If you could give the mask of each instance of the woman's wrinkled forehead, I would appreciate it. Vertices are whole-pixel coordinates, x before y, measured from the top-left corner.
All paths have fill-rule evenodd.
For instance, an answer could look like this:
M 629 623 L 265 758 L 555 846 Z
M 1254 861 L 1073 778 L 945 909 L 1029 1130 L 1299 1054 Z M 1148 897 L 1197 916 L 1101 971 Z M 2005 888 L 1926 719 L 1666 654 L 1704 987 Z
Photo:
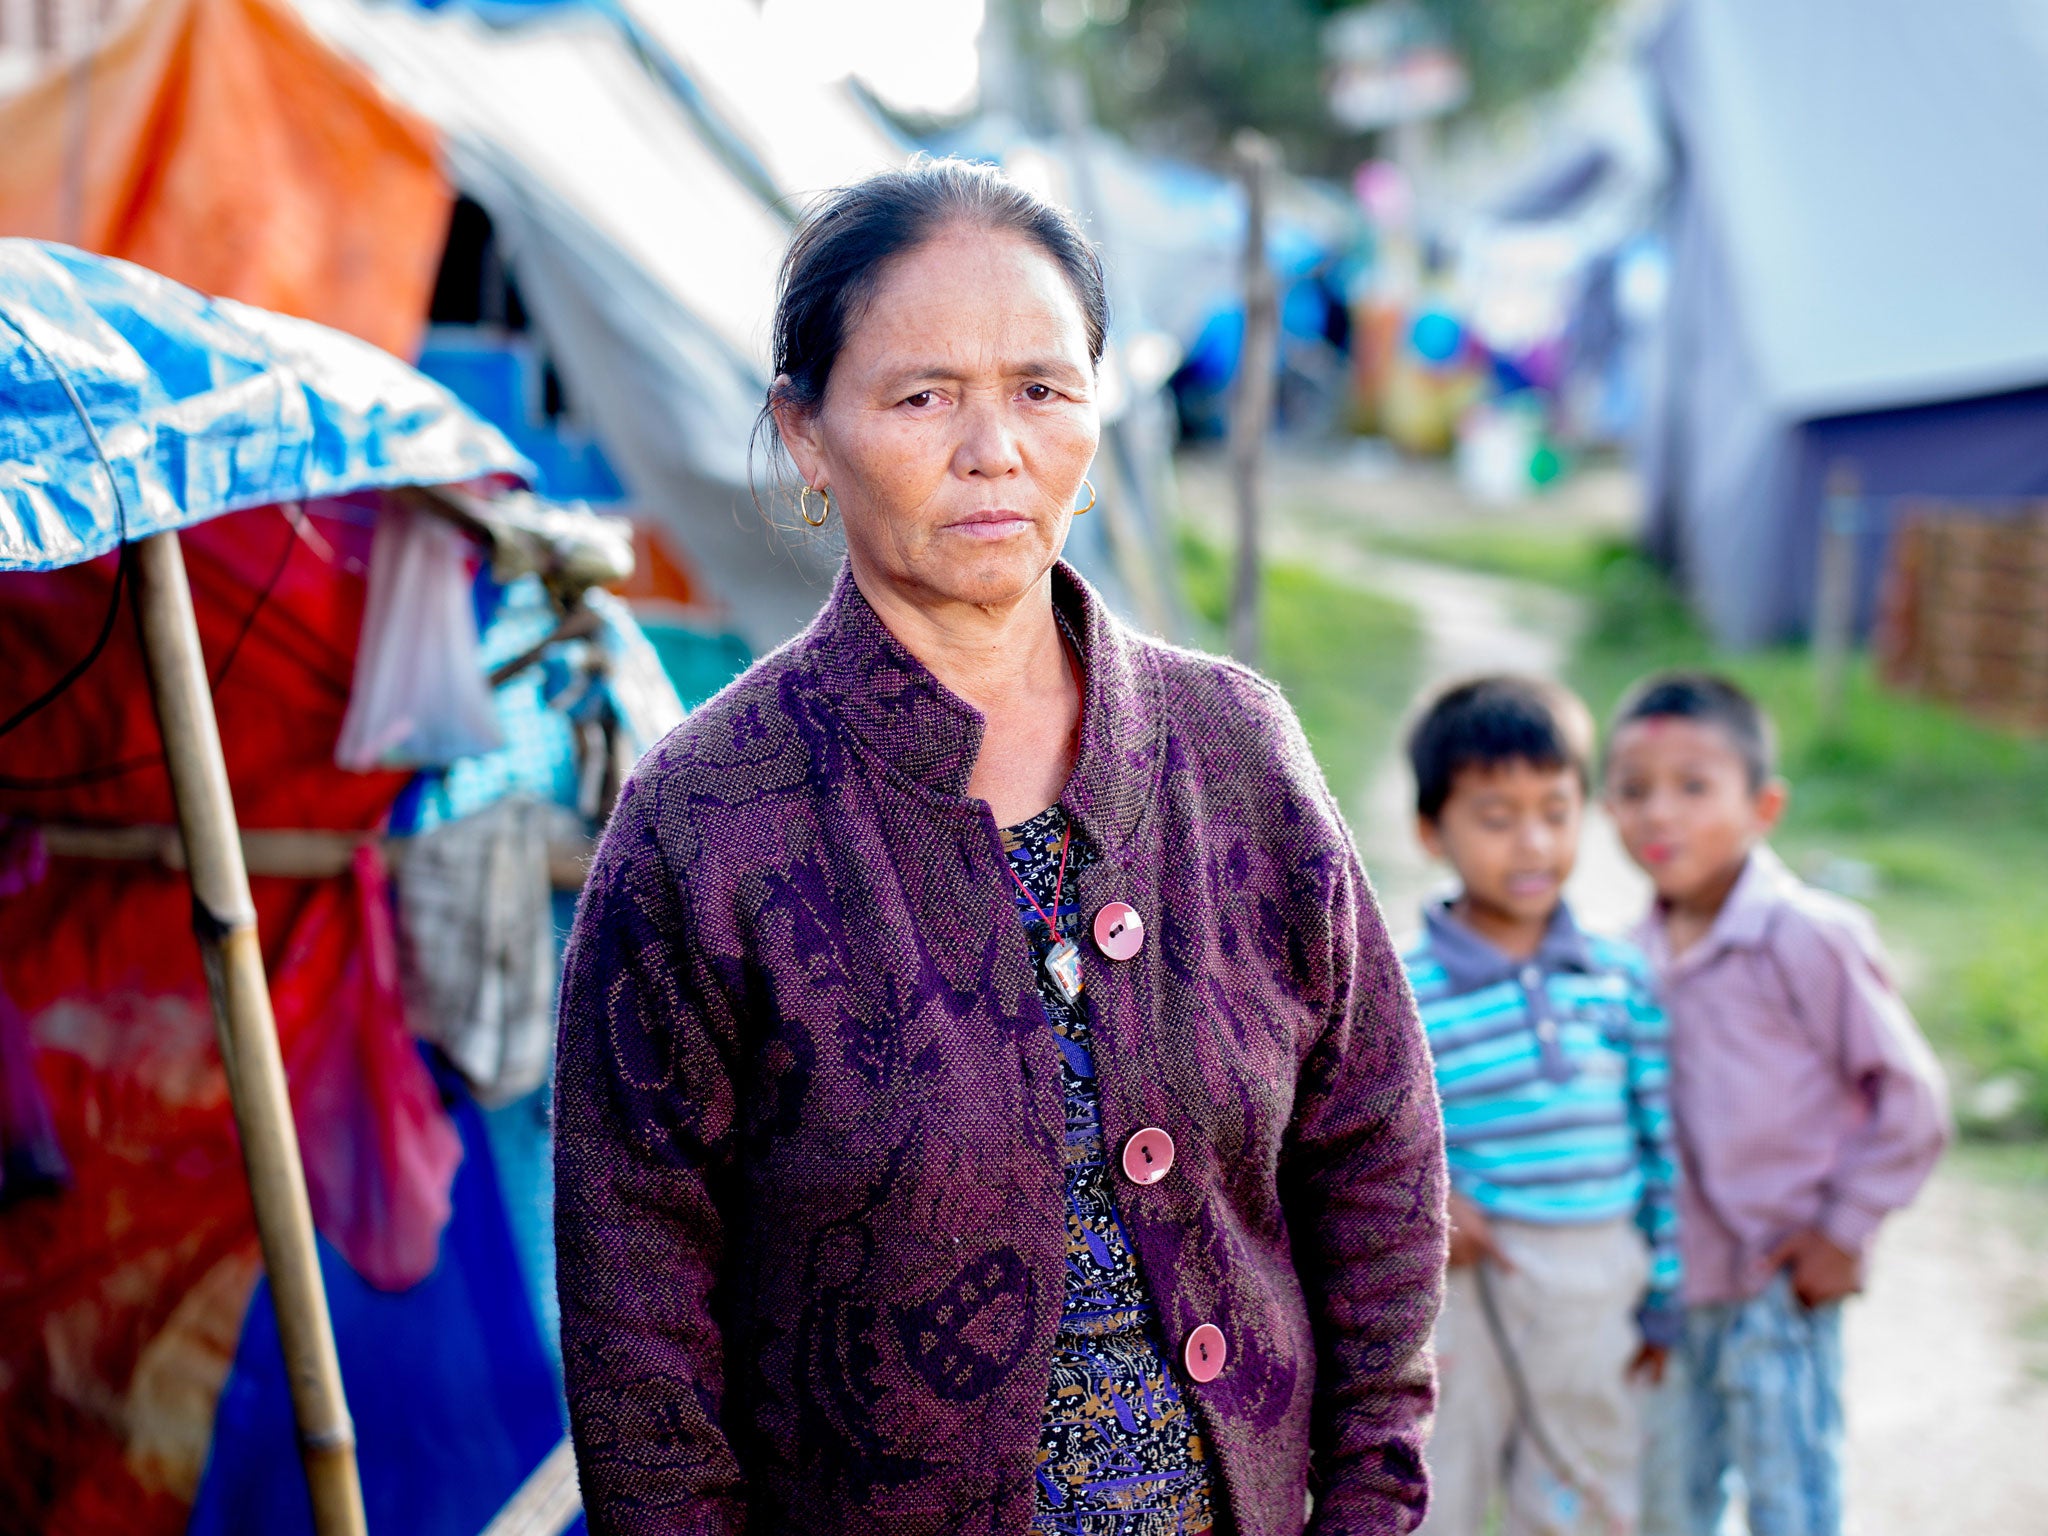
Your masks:
M 1072 286 L 1056 261 L 1030 238 L 1010 231 L 956 224 L 892 258 L 880 268 L 848 318 L 841 362 L 864 372 L 921 373 L 934 367 L 989 366 L 1014 369 L 1041 363 L 1092 370 L 1087 319 Z

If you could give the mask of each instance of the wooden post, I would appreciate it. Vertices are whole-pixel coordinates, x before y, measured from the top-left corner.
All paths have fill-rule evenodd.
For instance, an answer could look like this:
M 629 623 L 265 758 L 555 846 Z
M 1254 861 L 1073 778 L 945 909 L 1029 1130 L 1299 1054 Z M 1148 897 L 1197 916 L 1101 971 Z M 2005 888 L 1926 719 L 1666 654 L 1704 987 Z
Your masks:
M 1812 637 L 1816 671 L 1817 713 L 1822 735 L 1836 735 L 1842 726 L 1845 707 L 1847 663 L 1854 637 L 1856 569 L 1862 512 L 1860 479 L 1854 465 L 1844 459 L 1830 467 L 1824 501 Z
M 285 1359 L 318 1536 L 365 1536 L 365 1517 L 357 1472 L 353 1426 L 346 1406 L 318 1258 L 309 1203 L 221 743 L 178 535 L 167 531 L 138 541 L 133 548 L 134 601 L 191 878 L 194 917 Z
M 1274 406 L 1274 379 L 1278 345 L 1278 294 L 1266 252 L 1266 216 L 1270 182 L 1278 157 L 1274 145 L 1262 135 L 1246 129 L 1237 136 L 1234 148 L 1246 189 L 1247 219 L 1244 261 L 1245 329 L 1230 411 L 1229 444 L 1238 538 L 1228 637 L 1231 653 L 1246 665 L 1257 665 L 1261 630 L 1260 600 L 1259 473 L 1264 439 Z

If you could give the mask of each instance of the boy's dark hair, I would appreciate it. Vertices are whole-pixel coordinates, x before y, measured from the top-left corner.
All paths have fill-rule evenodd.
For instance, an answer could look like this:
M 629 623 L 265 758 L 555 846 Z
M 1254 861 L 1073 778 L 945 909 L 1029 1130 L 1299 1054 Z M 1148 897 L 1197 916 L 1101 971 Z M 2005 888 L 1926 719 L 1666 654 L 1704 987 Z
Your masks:
M 1631 722 L 1663 718 L 1688 719 L 1719 729 L 1743 761 L 1751 793 L 1761 790 L 1776 774 L 1776 732 L 1767 714 L 1749 694 L 1726 677 L 1706 672 L 1671 671 L 1652 675 L 1634 685 L 1616 708 L 1609 737 Z
M 1416 783 L 1418 814 L 1435 822 L 1450 797 L 1458 774 L 1470 768 L 1491 768 L 1522 761 L 1542 769 L 1571 768 L 1584 790 L 1590 787 L 1593 730 L 1589 713 L 1578 697 L 1557 683 L 1533 677 L 1500 673 L 1451 685 L 1433 697 L 1410 731 L 1407 748 Z

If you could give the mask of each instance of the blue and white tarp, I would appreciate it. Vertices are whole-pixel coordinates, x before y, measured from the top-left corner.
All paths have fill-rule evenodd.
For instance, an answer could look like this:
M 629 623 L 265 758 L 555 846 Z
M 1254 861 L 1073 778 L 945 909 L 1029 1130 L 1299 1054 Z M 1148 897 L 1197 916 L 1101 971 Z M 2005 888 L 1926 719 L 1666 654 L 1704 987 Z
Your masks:
M 526 480 L 531 468 L 503 437 L 436 383 L 365 341 L 313 323 L 201 294 L 132 264 L 43 242 L 0 239 L 0 571 L 54 569 L 102 555 L 120 543 L 243 509 L 396 485 L 460 483 L 500 473 Z M 103 467 L 79 409 L 89 417 L 108 461 Z

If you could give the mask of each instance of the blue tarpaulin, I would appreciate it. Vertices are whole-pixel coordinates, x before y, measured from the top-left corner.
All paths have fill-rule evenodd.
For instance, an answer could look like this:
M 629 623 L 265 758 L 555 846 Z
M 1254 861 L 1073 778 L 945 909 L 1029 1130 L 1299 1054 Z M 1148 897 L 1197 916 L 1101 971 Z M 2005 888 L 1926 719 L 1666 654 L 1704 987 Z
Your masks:
M 566 1432 L 555 1369 L 531 1308 L 482 1116 L 461 1086 L 448 1080 L 451 1112 L 464 1146 L 438 1266 L 427 1280 L 408 1291 L 388 1294 L 365 1283 L 324 1239 L 319 1249 L 345 1388 L 359 1440 L 358 1459 L 370 1531 L 395 1536 L 476 1536 Z M 267 1281 L 258 1285 L 216 1416 L 213 1445 L 187 1536 L 313 1536 L 314 1529 L 277 1325 Z
M 460 483 L 499 473 L 528 480 L 532 469 L 503 436 L 414 369 L 360 339 L 315 324 L 204 295 L 134 265 L 43 242 L 0 239 L 0 570 L 55 569 L 108 552 L 125 536 L 131 540 L 243 509 L 395 485 Z M 66 379 L 97 432 L 120 489 L 119 500 L 65 385 Z

